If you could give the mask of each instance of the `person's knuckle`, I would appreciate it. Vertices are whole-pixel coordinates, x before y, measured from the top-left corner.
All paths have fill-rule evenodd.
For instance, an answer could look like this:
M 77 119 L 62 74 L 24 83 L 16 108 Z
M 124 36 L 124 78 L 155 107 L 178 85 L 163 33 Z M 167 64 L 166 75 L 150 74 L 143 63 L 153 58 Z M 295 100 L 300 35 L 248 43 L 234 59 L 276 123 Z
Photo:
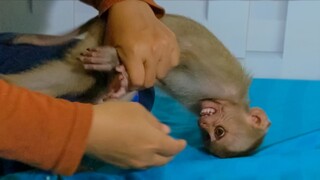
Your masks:
M 157 75 L 157 78 L 161 79 L 165 78 L 165 77 L 167 73 L 163 71 L 159 71 Z
M 141 78 L 134 78 L 130 77 L 131 80 L 131 84 L 132 86 L 141 87 L 144 85 L 144 80 Z
M 146 53 L 144 52 L 149 48 L 148 44 L 145 43 L 147 42 L 138 42 L 136 43 L 131 45 L 130 48 L 131 46 L 130 50 L 131 48 L 131 53 L 136 54 Z
M 140 103 L 134 102 L 130 102 L 130 106 L 135 109 L 138 110 L 142 110 L 143 108 L 143 107 Z
M 180 62 L 179 58 L 175 58 L 177 59 L 172 59 L 171 62 L 171 67 L 177 67 L 178 66 Z
M 180 63 L 180 48 L 178 47 L 174 48 L 172 50 L 172 56 L 171 65 L 174 67 L 178 66 Z
M 145 88 L 149 88 L 153 86 L 154 82 L 154 80 L 149 80 L 145 82 L 144 86 Z
M 131 165 L 133 168 L 142 169 L 146 168 L 148 166 L 147 162 L 139 160 L 134 160 L 136 161 L 131 161 Z

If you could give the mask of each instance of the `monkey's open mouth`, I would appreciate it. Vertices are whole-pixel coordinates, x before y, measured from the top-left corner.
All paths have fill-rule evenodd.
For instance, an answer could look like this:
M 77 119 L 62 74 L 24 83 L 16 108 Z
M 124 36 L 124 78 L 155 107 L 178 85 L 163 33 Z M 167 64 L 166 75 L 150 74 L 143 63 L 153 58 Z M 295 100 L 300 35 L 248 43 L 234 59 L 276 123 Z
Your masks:
M 207 117 L 217 113 L 218 112 L 219 104 L 219 103 L 212 99 L 202 99 L 200 102 L 201 109 L 199 114 L 201 118 L 202 117 Z
M 201 110 L 200 115 L 201 117 L 210 116 L 214 114 L 215 112 L 216 114 L 216 109 L 215 109 L 211 107 L 208 107 L 204 108 Z

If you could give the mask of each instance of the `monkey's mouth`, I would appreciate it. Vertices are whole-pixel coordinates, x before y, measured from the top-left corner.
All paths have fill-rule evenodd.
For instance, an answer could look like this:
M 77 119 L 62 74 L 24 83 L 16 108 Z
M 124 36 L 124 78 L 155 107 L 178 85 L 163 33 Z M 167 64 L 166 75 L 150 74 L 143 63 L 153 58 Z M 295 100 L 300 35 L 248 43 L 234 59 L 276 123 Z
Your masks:
M 207 117 L 212 115 L 216 113 L 217 111 L 215 104 L 216 103 L 212 101 L 214 100 L 208 99 L 203 100 L 201 102 L 201 106 L 200 117 Z
M 205 117 L 210 116 L 216 113 L 217 110 L 215 108 L 209 107 L 204 107 L 206 108 L 202 108 L 200 112 L 200 117 Z

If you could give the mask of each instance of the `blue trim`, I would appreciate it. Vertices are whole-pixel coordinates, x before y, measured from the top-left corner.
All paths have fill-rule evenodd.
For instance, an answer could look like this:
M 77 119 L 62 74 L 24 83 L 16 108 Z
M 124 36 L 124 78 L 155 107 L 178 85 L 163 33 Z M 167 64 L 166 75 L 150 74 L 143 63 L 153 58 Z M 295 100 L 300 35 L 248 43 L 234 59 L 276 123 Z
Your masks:
M 143 90 L 139 91 L 138 93 L 138 97 L 139 101 L 138 102 L 144 106 L 147 110 L 151 111 L 152 108 L 154 103 L 155 95 L 155 91 L 153 87 Z

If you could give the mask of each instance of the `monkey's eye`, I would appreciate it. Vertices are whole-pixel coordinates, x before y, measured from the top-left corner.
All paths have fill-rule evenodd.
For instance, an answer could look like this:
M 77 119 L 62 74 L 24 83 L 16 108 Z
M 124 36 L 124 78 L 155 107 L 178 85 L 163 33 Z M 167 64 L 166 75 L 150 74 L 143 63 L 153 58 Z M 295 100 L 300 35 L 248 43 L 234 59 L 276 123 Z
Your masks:
M 215 137 L 218 139 L 220 139 L 224 136 L 226 131 L 225 130 L 222 126 L 218 126 L 215 128 L 215 132 L 213 133 L 215 133 Z

